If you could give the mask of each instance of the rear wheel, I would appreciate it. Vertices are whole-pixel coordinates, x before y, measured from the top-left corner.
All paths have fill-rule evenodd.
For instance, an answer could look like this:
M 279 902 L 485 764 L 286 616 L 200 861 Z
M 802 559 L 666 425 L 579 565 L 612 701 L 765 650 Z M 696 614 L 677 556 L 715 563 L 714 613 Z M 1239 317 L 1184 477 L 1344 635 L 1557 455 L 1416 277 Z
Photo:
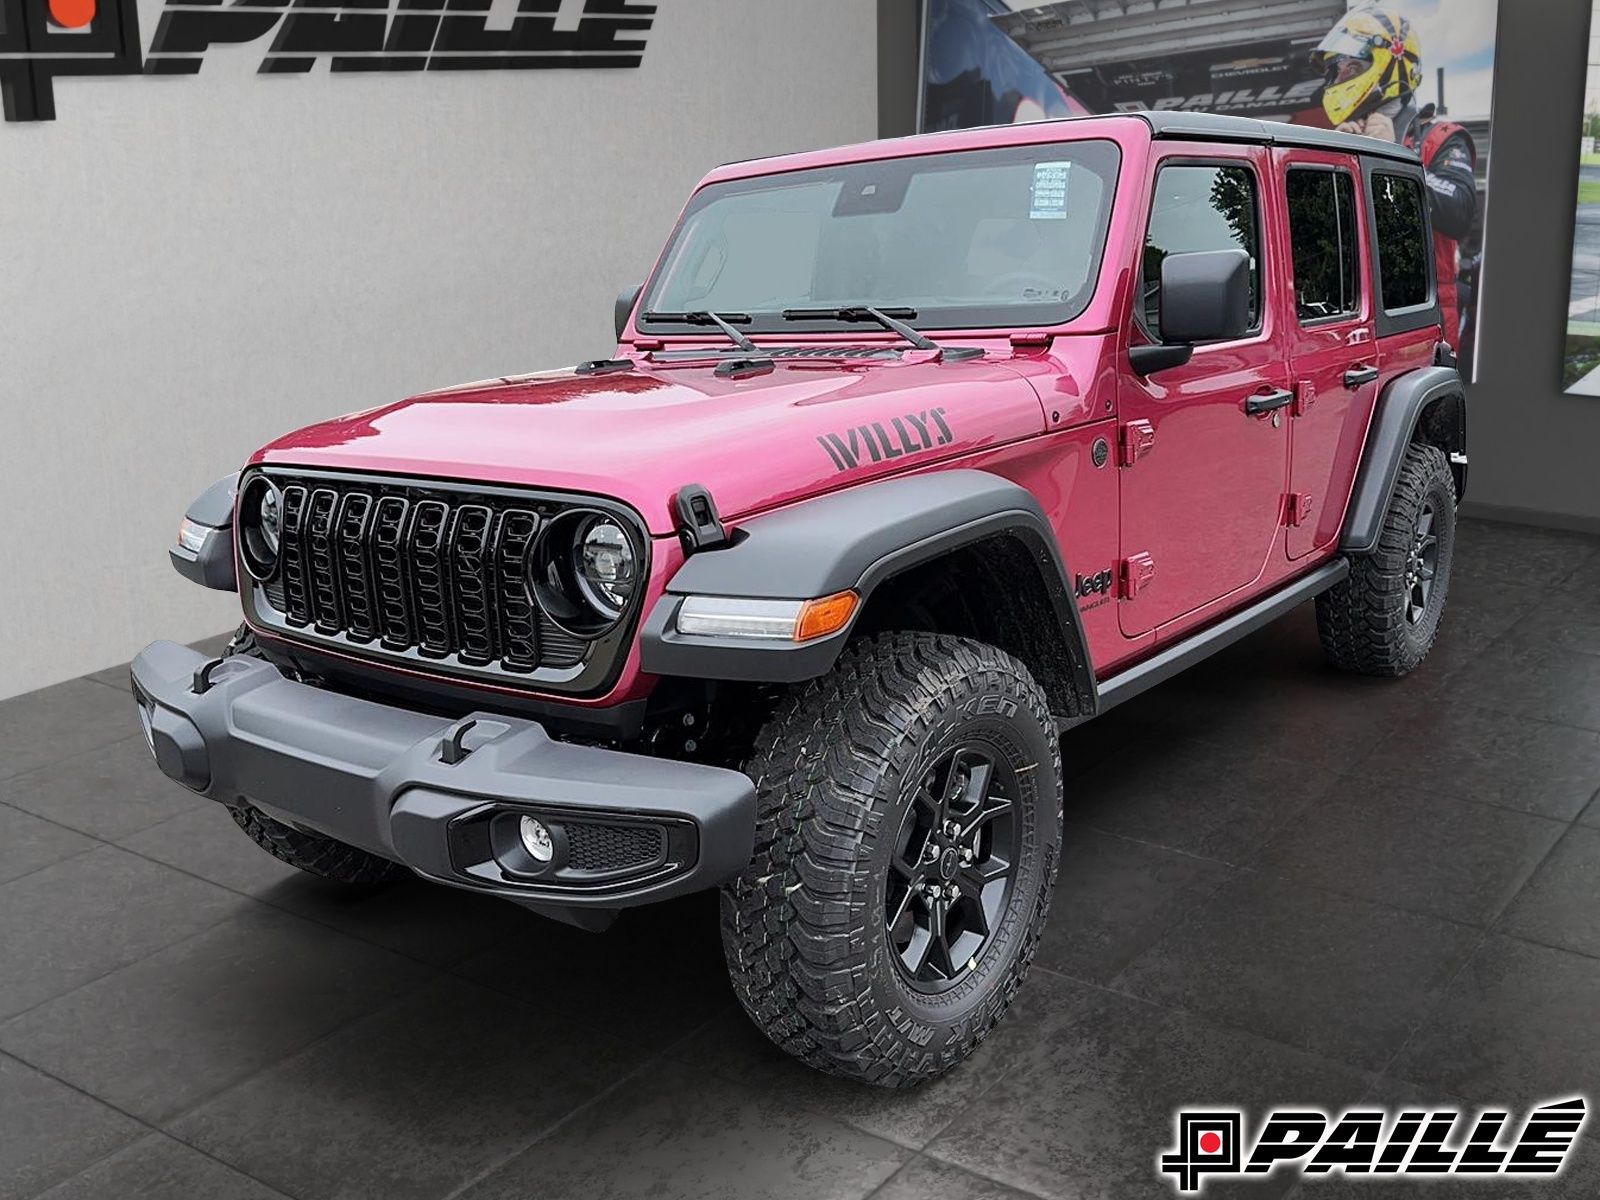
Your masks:
M 970 1054 L 1006 1010 L 1028 968 L 1047 912 L 1059 855 L 1061 810 L 1059 744 L 1045 696 L 1022 663 L 995 648 L 964 639 L 926 634 L 889 634 L 848 647 L 834 672 L 787 695 L 763 731 L 747 769 L 758 785 L 757 849 L 747 872 L 722 892 L 724 947 L 736 993 L 750 1017 L 776 1044 L 814 1067 L 885 1086 L 906 1087 L 941 1074 Z
M 1372 675 L 1401 677 L 1422 663 L 1435 641 L 1447 598 L 1455 538 L 1456 500 L 1453 477 L 1447 458 L 1437 447 L 1415 444 L 1407 450 L 1376 549 L 1352 560 L 1349 577 L 1316 599 L 1320 638 L 1328 658 L 1341 669 Z

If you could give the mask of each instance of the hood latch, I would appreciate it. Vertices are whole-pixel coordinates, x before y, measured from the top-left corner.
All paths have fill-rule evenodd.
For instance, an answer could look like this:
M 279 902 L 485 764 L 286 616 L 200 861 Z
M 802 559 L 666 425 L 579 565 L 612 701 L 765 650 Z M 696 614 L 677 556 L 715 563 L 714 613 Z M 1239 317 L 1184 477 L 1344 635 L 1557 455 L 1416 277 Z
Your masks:
M 703 485 L 692 483 L 681 488 L 672 499 L 678 522 L 678 533 L 687 556 L 700 551 L 718 549 L 728 544 L 729 538 L 710 493 Z

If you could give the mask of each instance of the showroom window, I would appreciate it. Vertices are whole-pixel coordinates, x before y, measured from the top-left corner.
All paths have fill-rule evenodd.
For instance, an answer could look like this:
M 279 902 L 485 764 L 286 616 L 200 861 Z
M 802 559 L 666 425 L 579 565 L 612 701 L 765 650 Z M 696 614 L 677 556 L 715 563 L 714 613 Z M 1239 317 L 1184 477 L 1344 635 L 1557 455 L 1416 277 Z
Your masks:
M 1249 315 L 1252 330 L 1259 326 L 1260 304 L 1259 224 L 1257 192 L 1253 172 L 1245 166 L 1182 164 L 1162 167 L 1157 177 L 1143 260 L 1145 322 L 1149 331 L 1160 329 L 1161 264 L 1168 254 L 1244 249 L 1251 262 Z
M 1352 317 L 1358 312 L 1360 292 L 1354 180 L 1348 172 L 1305 168 L 1289 171 L 1286 185 L 1297 313 L 1302 324 Z
M 1427 237 L 1420 180 L 1412 177 L 1375 172 L 1372 185 L 1383 303 L 1386 311 L 1393 312 L 1426 304 L 1430 298 Z

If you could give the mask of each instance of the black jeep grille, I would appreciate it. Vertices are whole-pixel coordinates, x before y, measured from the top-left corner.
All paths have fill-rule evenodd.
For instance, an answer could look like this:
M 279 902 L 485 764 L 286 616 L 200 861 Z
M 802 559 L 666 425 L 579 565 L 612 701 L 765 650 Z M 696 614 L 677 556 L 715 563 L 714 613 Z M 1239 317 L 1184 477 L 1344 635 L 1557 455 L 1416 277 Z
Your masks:
M 566 508 L 592 505 L 506 491 L 479 491 L 423 482 L 300 474 L 270 468 L 267 472 L 282 491 L 281 569 L 258 593 L 257 615 L 289 634 L 332 642 L 382 658 L 409 658 L 471 673 L 533 677 L 552 670 L 569 676 L 597 652 L 612 650 L 609 637 L 591 643 L 562 631 L 532 600 L 526 581 L 526 559 L 543 525 Z

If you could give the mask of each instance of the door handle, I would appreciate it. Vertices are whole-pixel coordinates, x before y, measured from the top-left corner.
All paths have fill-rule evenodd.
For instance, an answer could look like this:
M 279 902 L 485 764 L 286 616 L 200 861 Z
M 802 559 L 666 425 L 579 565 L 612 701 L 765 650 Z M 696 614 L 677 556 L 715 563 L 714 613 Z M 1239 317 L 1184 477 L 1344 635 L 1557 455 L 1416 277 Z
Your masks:
M 1294 399 L 1294 391 L 1284 390 L 1267 393 L 1252 394 L 1245 400 L 1244 410 L 1247 416 L 1256 416 L 1288 406 Z
M 1343 384 L 1348 389 L 1354 390 L 1379 379 L 1379 370 L 1374 366 L 1369 365 L 1361 366 L 1357 365 L 1344 372 L 1343 379 Z

